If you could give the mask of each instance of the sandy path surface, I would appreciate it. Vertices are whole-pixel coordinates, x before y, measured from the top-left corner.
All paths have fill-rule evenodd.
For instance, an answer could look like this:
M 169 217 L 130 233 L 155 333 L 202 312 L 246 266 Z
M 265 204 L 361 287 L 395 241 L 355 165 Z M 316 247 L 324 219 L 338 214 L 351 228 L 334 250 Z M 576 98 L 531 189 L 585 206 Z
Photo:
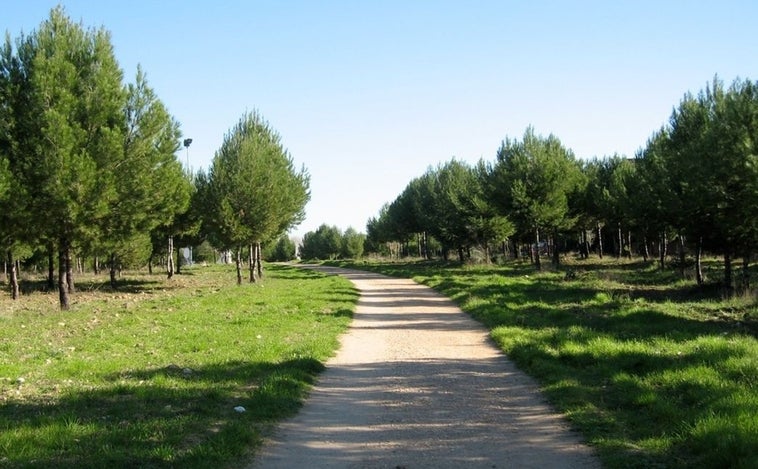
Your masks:
M 354 283 L 361 295 L 350 329 L 342 338 L 340 351 L 328 363 L 325 371 L 298 415 L 282 424 L 263 448 L 252 468 L 474 468 L 560 468 L 584 468 L 601 467 L 591 450 L 544 401 L 533 381 L 518 370 L 489 340 L 487 331 L 448 300 L 431 289 L 408 280 L 387 277 L 372 273 L 330 268 L 318 268 L 328 272 L 343 275 Z

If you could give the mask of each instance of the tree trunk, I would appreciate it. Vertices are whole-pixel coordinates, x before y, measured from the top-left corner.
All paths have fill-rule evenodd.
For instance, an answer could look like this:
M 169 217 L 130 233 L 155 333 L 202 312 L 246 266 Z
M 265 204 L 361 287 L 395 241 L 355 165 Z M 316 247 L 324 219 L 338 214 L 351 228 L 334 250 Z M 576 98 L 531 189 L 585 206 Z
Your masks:
M 696 275 L 696 280 L 698 285 L 704 285 L 704 279 L 702 271 L 702 259 L 703 243 L 703 239 L 704 238 L 700 237 L 697 244 L 696 251 L 695 267 Z
M 553 239 L 553 262 L 554 266 L 558 267 L 560 264 L 560 254 L 558 240 L 558 230 L 556 229 L 554 230 Z
M 644 261 L 647 262 L 650 256 L 648 244 L 648 240 L 646 235 L 643 235 L 643 250 L 642 252 Z
M 93 268 L 94 275 L 99 275 L 100 272 L 99 257 L 94 255 Z
M 262 250 L 261 243 L 257 241 L 255 252 L 256 250 L 257 267 L 257 271 L 258 277 L 261 281 L 263 278 L 262 255 Z
M 602 229 L 600 223 L 597 223 L 596 228 L 597 232 L 598 246 L 598 254 L 600 259 L 604 258 L 603 257 L 603 252 Z
M 458 254 L 458 258 L 460 263 L 463 264 L 465 260 L 464 250 L 463 246 L 458 246 L 457 252 Z
M 580 259 L 588 259 L 587 238 L 587 234 L 585 229 L 579 230 L 579 243 Z
M 679 242 L 678 249 L 680 269 L 680 274 L 683 278 L 685 275 L 685 266 L 686 258 L 685 247 L 685 243 L 683 235 L 680 232 L 679 237 Z
M 557 244 L 557 239 L 553 233 L 546 239 L 546 249 L 547 249 L 546 253 L 549 260 L 552 265 L 556 265 L 555 261 L 556 263 L 555 254 L 558 247 Z
M 52 292 L 55 288 L 55 277 L 54 246 L 52 242 L 49 242 L 47 246 L 48 260 L 48 271 L 47 282 L 48 290 Z
M 535 228 L 535 239 L 534 258 L 534 262 L 537 270 L 541 270 L 540 251 L 540 243 L 539 228 Z
M 177 274 L 181 274 L 182 256 L 181 248 L 177 248 L 176 251 L 176 264 L 175 273 Z
M 111 253 L 109 269 L 110 279 L 111 288 L 115 290 L 117 288 L 116 267 L 116 257 L 115 253 Z
M 750 253 L 743 255 L 742 269 L 742 273 L 741 286 L 743 292 L 747 292 L 750 287 L 750 275 L 749 271 L 750 259 Z
M 173 240 L 173 236 L 168 236 L 168 244 L 167 255 L 168 253 L 167 262 L 167 274 L 169 279 L 173 277 L 174 271 L 173 250 L 174 252 Z
M 732 264 L 731 253 L 727 252 L 724 256 L 724 263 L 725 267 L 724 270 L 724 286 L 728 297 L 731 297 L 733 292 L 732 269 Z
M 242 284 L 241 263 L 241 247 L 237 247 L 236 251 L 235 262 L 236 266 L 237 284 L 240 285 Z
M 620 222 L 617 225 L 616 256 L 617 259 L 620 259 L 623 253 L 623 243 L 622 226 Z
M 255 271 L 255 264 L 256 260 L 255 259 L 254 244 L 248 244 L 248 262 L 249 278 L 249 282 L 252 283 L 256 282 Z
M 67 277 L 67 259 L 69 256 L 69 241 L 64 237 L 60 238 L 59 250 L 58 279 L 59 301 L 61 310 L 69 310 L 69 291 Z
M 152 270 L 153 260 L 153 254 L 151 253 L 148 260 L 148 272 L 151 276 L 153 273 L 153 268 Z
M 665 262 L 667 254 L 667 238 L 665 230 L 660 233 L 659 240 L 659 264 L 660 270 L 665 270 Z
M 72 264 L 71 251 L 70 242 L 68 248 L 66 251 L 66 281 L 68 289 L 68 293 L 75 293 L 76 291 L 74 281 L 73 267 Z
M 630 261 L 632 258 L 632 247 L 631 230 L 627 230 L 627 257 Z
M 8 249 L 7 254 L 7 261 L 10 268 L 10 283 L 11 295 L 13 300 L 17 300 L 20 294 L 20 290 L 18 280 L 18 273 L 16 265 L 14 261 L 11 249 Z

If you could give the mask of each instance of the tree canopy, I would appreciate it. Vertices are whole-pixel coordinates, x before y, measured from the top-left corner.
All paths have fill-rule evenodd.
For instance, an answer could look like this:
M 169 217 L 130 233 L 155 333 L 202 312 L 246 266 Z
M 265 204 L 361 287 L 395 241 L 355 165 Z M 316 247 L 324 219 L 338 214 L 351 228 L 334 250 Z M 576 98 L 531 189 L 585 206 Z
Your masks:
M 536 266 L 540 268 L 540 253 L 547 248 L 557 264 L 561 246 L 574 247 L 587 256 L 592 248 L 602 257 L 605 236 L 617 256 L 640 251 L 647 260 L 652 242 L 664 269 L 669 245 L 675 240 L 682 267 L 687 248 L 696 252 L 697 278 L 702 281 L 698 260 L 704 250 L 725 256 L 725 287 L 731 288 L 731 259 L 737 255 L 743 258 L 743 286 L 747 285 L 748 266 L 758 240 L 758 149 L 758 85 L 748 80 L 736 80 L 728 88 L 717 78 L 698 94 L 686 93 L 666 124 L 656 131 L 632 159 L 619 154 L 581 161 L 553 135 L 542 137 L 529 126 L 521 139 L 504 139 L 493 163 L 481 161 L 474 169 L 454 159 L 411 180 L 402 193 L 368 221 L 368 246 L 375 250 L 384 245 L 418 243 L 420 256 L 422 243 L 440 242 L 443 257 L 449 249 L 458 249 L 461 261 L 470 247 L 484 248 L 486 259 L 491 258 L 486 246 L 509 239 L 517 256 L 521 252 L 516 243 L 528 240 L 527 250 Z M 414 252 L 403 247 L 402 253 Z
M 304 208 L 310 197 L 309 186 L 309 176 L 305 169 L 296 170 L 292 159 L 281 143 L 280 137 L 257 112 L 243 114 L 239 121 L 226 135 L 221 147 L 214 156 L 208 176 L 206 226 L 213 230 L 214 238 L 226 249 L 236 249 L 239 267 L 240 249 L 244 246 L 256 245 L 259 249 L 261 243 L 274 240 L 288 230 L 301 222 L 304 216 Z
M 153 227 L 171 220 L 175 213 L 186 208 L 189 195 L 188 186 L 175 155 L 180 135 L 179 126 L 148 86 L 143 72 L 139 69 L 135 84 L 123 85 L 123 74 L 116 61 L 109 33 L 104 29 L 87 29 L 69 19 L 62 7 L 56 7 L 36 31 L 18 38 L 14 44 L 7 37 L 0 58 L 0 186 L 13 186 L 0 193 L 4 198 L 3 246 L 10 255 L 19 242 L 58 253 L 58 286 L 61 308 L 68 308 L 68 295 L 75 290 L 71 265 L 72 250 L 95 253 L 104 249 L 111 253 L 128 249 L 129 240 L 142 239 Z

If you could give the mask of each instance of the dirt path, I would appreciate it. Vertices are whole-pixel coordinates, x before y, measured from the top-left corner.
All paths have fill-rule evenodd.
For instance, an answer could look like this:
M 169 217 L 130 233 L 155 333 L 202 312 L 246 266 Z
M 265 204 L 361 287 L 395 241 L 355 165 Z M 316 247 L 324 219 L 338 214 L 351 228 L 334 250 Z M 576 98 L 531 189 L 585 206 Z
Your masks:
M 299 415 L 282 424 L 251 467 L 256 468 L 360 468 L 483 467 L 586 468 L 601 467 L 590 449 L 581 443 L 581 438 L 569 430 L 563 419 L 546 405 L 533 381 L 517 370 L 489 340 L 487 331 L 444 297 L 430 289 L 408 280 L 391 278 L 371 273 L 321 267 L 327 272 L 344 275 L 362 292 L 351 328 L 342 338 L 342 345 L 337 355 L 327 363 L 327 367 Z

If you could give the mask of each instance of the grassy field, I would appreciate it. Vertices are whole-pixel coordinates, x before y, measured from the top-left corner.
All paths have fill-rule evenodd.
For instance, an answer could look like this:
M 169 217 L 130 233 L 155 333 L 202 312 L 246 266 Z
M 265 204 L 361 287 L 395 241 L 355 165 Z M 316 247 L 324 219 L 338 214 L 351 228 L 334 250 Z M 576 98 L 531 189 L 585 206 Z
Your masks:
M 71 312 L 58 311 L 57 295 L 31 292 L 14 303 L 5 292 L 0 298 L 0 467 L 184 467 L 237 467 L 247 460 L 273 423 L 296 412 L 325 359 L 336 349 L 338 336 L 348 325 L 358 295 L 347 280 L 283 266 L 270 266 L 263 284 L 236 286 L 233 272 L 226 267 L 195 267 L 167 282 L 164 276 L 135 275 L 124 278 L 118 292 L 107 288 L 107 276 L 79 278 Z M 245 412 L 234 410 L 241 405 Z
M 271 266 L 264 284 L 236 286 L 231 270 L 218 266 L 192 269 L 168 282 L 161 276 L 138 274 L 123 279 L 119 291 L 109 290 L 106 277 L 80 278 L 71 312 L 57 311 L 57 295 L 29 291 L 19 302 L 0 295 L 0 467 L 236 467 L 245 463 L 274 423 L 296 412 L 323 361 L 334 352 L 339 334 L 346 328 L 358 296 L 346 280 L 282 266 Z M 758 308 L 754 294 L 723 301 L 715 288 L 698 288 L 672 271 L 658 272 L 652 265 L 611 261 L 574 262 L 565 270 L 536 273 L 530 265 L 514 264 L 498 267 L 460 267 L 423 263 L 359 263 L 352 266 L 415 279 L 445 293 L 491 329 L 494 340 L 526 372 L 538 379 L 550 402 L 567 415 L 598 452 L 607 467 L 758 467 Z
M 699 288 L 690 281 L 679 280 L 676 271 L 659 272 L 649 264 L 598 260 L 574 263 L 564 270 L 538 273 L 526 263 L 497 267 L 458 267 L 424 263 L 358 263 L 350 266 L 408 278 L 433 287 L 456 301 L 462 308 L 490 328 L 492 337 L 518 366 L 539 381 L 549 400 L 571 420 L 598 452 L 605 466 L 615 468 L 648 467 L 758 467 L 758 311 L 755 295 L 729 300 L 720 300 L 717 288 Z

